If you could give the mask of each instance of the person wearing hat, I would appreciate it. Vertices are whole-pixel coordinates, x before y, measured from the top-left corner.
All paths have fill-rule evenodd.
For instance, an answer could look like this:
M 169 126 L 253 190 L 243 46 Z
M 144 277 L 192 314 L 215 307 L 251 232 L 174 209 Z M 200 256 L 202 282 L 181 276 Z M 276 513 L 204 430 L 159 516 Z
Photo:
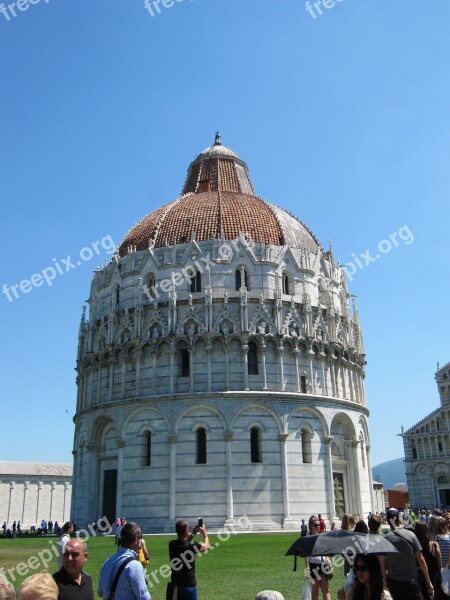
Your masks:
M 415 534 L 402 526 L 402 515 L 398 509 L 389 509 L 387 512 L 387 519 L 392 530 L 384 537 L 391 542 L 399 552 L 387 555 L 386 565 L 388 586 L 393 600 L 421 600 L 421 595 L 420 588 L 418 584 L 418 578 L 417 563 L 423 573 L 430 595 L 434 594 L 434 589 L 430 579 L 426 562 L 422 554 L 422 548 Z

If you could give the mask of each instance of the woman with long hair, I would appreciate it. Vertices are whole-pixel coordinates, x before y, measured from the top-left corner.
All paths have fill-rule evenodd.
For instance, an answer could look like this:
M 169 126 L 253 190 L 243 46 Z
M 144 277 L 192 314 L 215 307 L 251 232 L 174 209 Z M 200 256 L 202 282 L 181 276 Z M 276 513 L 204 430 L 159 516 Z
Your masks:
M 312 600 L 318 600 L 319 594 L 319 589 L 322 591 L 323 600 L 331 600 L 327 575 L 322 568 L 325 563 L 330 564 L 328 557 L 316 556 L 312 556 L 310 557 L 305 557 L 306 574 L 310 581 L 312 586 Z M 317 516 L 312 515 L 308 522 L 308 529 L 309 535 L 314 535 L 319 533 L 320 522 Z
M 355 558 L 353 567 L 355 574 L 355 583 L 352 589 L 347 595 L 347 600 L 392 600 L 390 593 L 384 586 L 380 565 L 376 555 L 370 554 L 358 554 Z M 338 599 L 345 598 L 345 595 L 342 595 L 343 589 L 338 594 Z
M 422 547 L 422 553 L 427 565 L 430 579 L 433 585 L 435 592 L 437 598 L 441 598 L 443 594 L 440 594 L 441 588 L 441 554 L 439 544 L 433 540 L 427 523 L 418 521 L 415 524 L 414 531 Z M 435 597 L 429 595 L 428 588 L 422 570 L 418 569 L 418 581 L 424 600 L 430 600 Z

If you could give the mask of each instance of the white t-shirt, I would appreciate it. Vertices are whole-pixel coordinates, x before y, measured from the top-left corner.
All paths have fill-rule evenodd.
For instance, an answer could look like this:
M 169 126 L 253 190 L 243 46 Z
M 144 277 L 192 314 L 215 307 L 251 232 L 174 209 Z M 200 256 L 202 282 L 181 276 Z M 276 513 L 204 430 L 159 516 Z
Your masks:
M 58 541 L 57 547 L 58 551 L 57 562 L 58 560 L 58 569 L 59 569 L 63 566 L 62 557 L 64 553 L 65 548 L 66 544 L 70 541 L 70 537 L 68 534 L 64 534 L 62 535 L 61 535 Z

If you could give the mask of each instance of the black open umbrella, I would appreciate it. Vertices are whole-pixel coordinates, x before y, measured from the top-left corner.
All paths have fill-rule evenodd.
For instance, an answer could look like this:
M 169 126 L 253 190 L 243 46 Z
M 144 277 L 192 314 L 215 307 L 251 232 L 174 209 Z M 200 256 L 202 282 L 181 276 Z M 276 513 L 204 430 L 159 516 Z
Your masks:
M 331 556 L 340 554 L 352 558 L 357 554 L 386 554 L 398 552 L 391 542 L 390 542 L 381 535 L 373 534 L 356 533 L 352 531 L 334 530 L 326 533 L 301 537 L 286 551 L 286 556 L 290 555 L 299 556 Z

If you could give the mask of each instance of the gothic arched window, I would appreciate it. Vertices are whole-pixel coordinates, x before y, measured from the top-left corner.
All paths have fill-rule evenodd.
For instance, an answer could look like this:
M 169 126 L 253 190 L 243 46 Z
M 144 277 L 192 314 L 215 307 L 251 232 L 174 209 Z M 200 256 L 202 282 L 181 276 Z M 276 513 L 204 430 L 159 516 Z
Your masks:
M 193 293 L 201 292 L 201 274 L 198 270 L 195 275 L 191 278 L 190 283 L 190 292 Z
M 287 273 L 284 273 L 282 277 L 282 293 L 286 295 L 289 295 L 290 293 L 290 285 L 289 278 Z
M 180 376 L 183 377 L 188 377 L 190 374 L 190 366 L 189 353 L 187 349 L 182 349 L 180 353 Z
M 364 439 L 364 438 L 361 432 L 360 437 L 360 445 L 361 457 L 362 467 L 365 468 L 366 466 L 365 446 Z
M 155 277 L 153 273 L 149 273 L 146 277 L 145 279 L 144 290 L 145 295 L 147 296 L 149 300 L 153 300 L 155 292 Z
M 116 284 L 115 291 L 116 301 L 117 309 L 119 309 L 120 299 L 120 285 L 118 284 Z
M 248 375 L 258 375 L 258 359 L 257 346 L 255 342 L 251 341 L 248 345 Z
M 312 454 L 311 437 L 311 433 L 305 429 L 302 429 L 301 432 L 302 454 L 303 459 L 303 463 L 308 463 L 308 464 L 312 463 Z
M 261 446 L 261 433 L 260 429 L 256 427 L 252 427 L 250 431 L 251 460 L 252 463 L 262 463 Z
M 149 431 L 145 431 L 143 435 L 143 466 L 151 466 L 152 450 L 152 433 Z
M 307 392 L 307 380 L 305 375 L 301 375 L 300 380 L 301 389 L 301 393 L 306 394 Z
M 205 428 L 201 427 L 196 430 L 196 464 L 206 464 L 207 460 L 206 434 Z
M 244 276 L 244 281 L 242 281 L 242 278 L 241 269 L 237 269 L 235 273 L 235 287 L 236 291 L 239 291 L 242 286 L 243 286 L 248 289 L 249 289 L 248 282 L 248 275 L 246 270 L 244 268 L 243 272 Z

